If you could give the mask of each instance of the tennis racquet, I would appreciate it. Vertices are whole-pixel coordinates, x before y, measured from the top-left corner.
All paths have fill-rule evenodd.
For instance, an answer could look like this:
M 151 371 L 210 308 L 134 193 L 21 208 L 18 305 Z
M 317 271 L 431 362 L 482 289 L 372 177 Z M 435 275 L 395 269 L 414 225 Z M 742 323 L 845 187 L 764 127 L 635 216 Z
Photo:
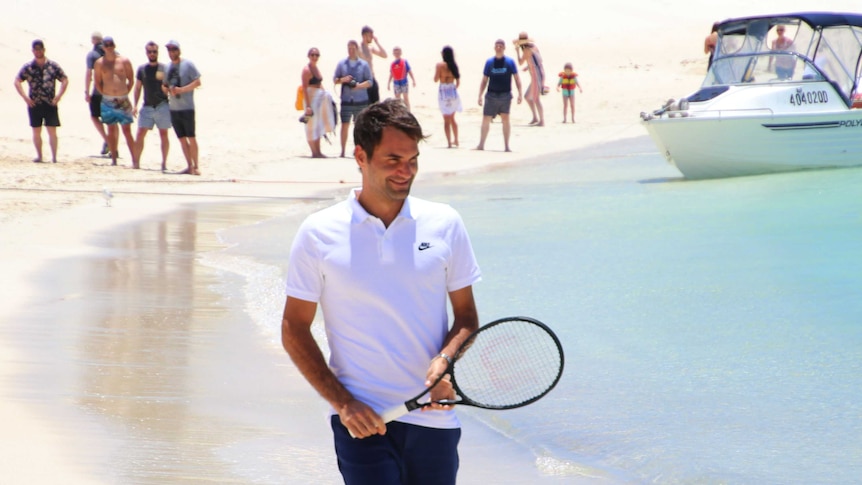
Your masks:
M 451 382 L 457 397 L 453 400 L 436 401 L 445 405 L 467 405 L 486 409 L 501 410 L 518 408 L 533 403 L 551 391 L 561 378 L 564 366 L 564 355 L 560 341 L 550 328 L 541 322 L 530 317 L 508 317 L 486 324 L 470 335 L 457 351 L 447 369 L 433 384 L 417 396 L 382 413 L 381 417 L 387 423 L 416 409 L 430 405 L 430 401 L 420 402 L 447 374 L 451 377 Z

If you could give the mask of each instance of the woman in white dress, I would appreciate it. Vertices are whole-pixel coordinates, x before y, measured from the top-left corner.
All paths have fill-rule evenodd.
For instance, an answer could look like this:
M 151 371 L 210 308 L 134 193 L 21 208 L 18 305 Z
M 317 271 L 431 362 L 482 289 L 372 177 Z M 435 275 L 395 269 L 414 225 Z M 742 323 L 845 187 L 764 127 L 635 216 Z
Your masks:
M 460 85 L 460 74 L 458 66 L 455 61 L 453 49 L 449 46 L 445 46 L 441 52 L 443 61 L 437 64 L 435 73 L 434 82 L 439 82 L 438 99 L 440 109 L 444 119 L 444 128 L 449 148 L 459 146 L 458 135 L 458 126 L 455 120 L 455 112 L 462 112 L 462 104 L 457 90 Z

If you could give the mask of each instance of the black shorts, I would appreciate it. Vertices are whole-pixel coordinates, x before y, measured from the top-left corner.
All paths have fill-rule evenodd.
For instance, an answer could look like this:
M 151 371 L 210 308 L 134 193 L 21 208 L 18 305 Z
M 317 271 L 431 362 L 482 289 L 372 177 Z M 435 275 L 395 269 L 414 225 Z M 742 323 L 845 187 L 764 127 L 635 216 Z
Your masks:
M 57 106 L 44 103 L 40 103 L 33 107 L 28 107 L 30 126 L 34 128 L 42 126 L 44 121 L 44 126 L 53 127 L 59 127 L 60 123 Z
M 368 96 L 369 100 L 369 104 L 374 104 L 380 100 L 379 91 L 379 85 L 376 79 L 373 79 L 373 84 L 367 91 Z
M 102 94 L 97 92 L 91 95 L 89 106 L 90 114 L 92 118 L 100 118 L 101 114 L 101 108 Z
M 170 111 L 172 125 L 174 129 L 175 133 L 178 138 L 195 137 L 195 110 L 183 110 L 179 111 Z

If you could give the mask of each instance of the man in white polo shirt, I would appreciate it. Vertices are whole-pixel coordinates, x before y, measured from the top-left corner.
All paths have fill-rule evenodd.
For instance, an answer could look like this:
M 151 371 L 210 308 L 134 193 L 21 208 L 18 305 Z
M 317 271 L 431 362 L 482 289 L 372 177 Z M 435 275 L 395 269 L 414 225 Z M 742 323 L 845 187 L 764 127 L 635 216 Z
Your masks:
M 305 378 L 332 407 L 331 422 L 339 468 L 346 483 L 391 484 L 455 483 L 458 466 L 457 446 L 461 427 L 451 407 L 436 404 L 422 412 L 412 412 L 386 425 L 378 414 L 416 395 L 445 371 L 448 359 L 479 323 L 471 285 L 481 277 L 463 221 L 452 207 L 408 196 L 418 169 L 418 141 L 425 139 L 420 125 L 400 101 L 388 100 L 371 106 L 359 113 L 354 130 L 355 157 L 362 175 L 362 189 L 354 189 L 346 200 L 309 216 L 300 228 L 292 246 L 287 272 L 286 301 L 282 325 L 283 346 Z M 331 353 L 328 365 L 310 330 L 319 303 L 322 309 L 325 329 Z M 455 398 L 451 385 L 445 380 L 431 391 L 431 400 Z M 450 327 L 447 311 L 447 298 L 453 308 L 453 320 Z

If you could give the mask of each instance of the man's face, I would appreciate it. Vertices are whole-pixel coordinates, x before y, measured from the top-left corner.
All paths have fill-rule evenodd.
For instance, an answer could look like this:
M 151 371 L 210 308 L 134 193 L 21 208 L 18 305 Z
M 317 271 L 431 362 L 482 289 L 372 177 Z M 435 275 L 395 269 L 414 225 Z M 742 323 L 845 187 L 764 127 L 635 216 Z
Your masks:
M 169 58 L 173 61 L 175 61 L 179 59 L 180 55 L 180 51 L 178 47 L 174 46 L 166 46 L 169 56 Z
M 35 46 L 37 47 L 33 47 L 32 51 L 36 59 L 43 59 L 45 56 L 45 50 L 44 46 Z
M 352 59 L 356 58 L 357 56 L 358 49 L 356 44 L 352 42 L 351 42 L 349 43 L 348 44 L 348 56 Z
M 404 201 L 409 194 L 412 183 L 418 171 L 418 159 L 419 155 L 418 142 L 400 130 L 390 127 L 385 127 L 380 142 L 373 152 L 373 156 L 369 159 L 363 149 L 358 145 L 355 150 L 356 159 L 362 174 L 362 185 L 363 193 L 368 192 L 365 196 L 371 196 L 377 199 L 384 199 L 390 201 Z
M 108 53 L 113 54 L 114 52 L 115 46 L 114 42 L 110 41 L 109 42 L 105 42 L 103 43 L 103 47 L 105 50 L 106 54 Z
M 146 47 L 146 54 L 149 62 L 154 63 L 158 61 L 158 46 L 149 45 L 147 46 Z
M 495 48 L 495 54 L 498 56 L 502 56 L 505 50 L 505 45 L 504 43 L 496 42 L 495 45 L 494 50 Z
M 362 37 L 365 43 L 371 43 L 373 40 L 374 35 L 373 31 L 367 31 L 363 33 L 362 32 Z

